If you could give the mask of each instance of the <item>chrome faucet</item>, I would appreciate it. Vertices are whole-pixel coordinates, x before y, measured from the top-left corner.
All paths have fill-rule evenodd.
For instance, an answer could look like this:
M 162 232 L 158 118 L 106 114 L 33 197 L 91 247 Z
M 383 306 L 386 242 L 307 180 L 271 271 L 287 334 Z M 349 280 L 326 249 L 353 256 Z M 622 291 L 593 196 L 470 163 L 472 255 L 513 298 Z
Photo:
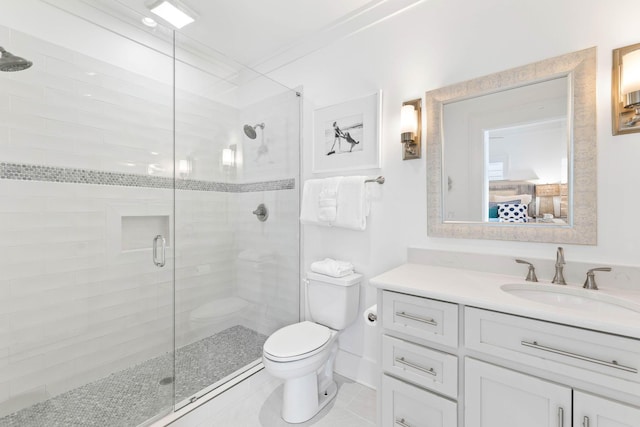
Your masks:
M 563 269 L 565 264 L 564 253 L 562 246 L 557 248 L 557 253 L 555 267 L 555 274 L 553 278 L 552 283 L 562 285 L 567 285 L 563 275 Z
M 538 282 L 533 264 L 526 261 L 519 259 L 514 260 L 518 263 L 528 265 L 528 272 L 525 280 L 528 281 L 534 282 Z
M 598 290 L 595 279 L 595 271 L 603 271 L 608 272 L 612 271 L 612 268 L 608 267 L 602 267 L 598 268 L 595 268 L 588 270 L 583 288 L 588 289 L 594 290 Z

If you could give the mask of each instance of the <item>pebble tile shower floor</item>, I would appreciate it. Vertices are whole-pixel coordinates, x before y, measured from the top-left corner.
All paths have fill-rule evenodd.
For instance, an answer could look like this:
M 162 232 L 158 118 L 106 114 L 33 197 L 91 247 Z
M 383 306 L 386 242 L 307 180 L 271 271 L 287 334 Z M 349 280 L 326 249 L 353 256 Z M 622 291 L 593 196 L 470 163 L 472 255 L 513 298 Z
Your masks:
M 109 376 L 31 406 L 0 419 L 0 427 L 131 427 L 136 426 L 173 405 L 171 381 L 165 385 L 159 384 L 172 370 L 172 354 L 165 354 Z M 267 337 L 243 326 L 235 326 L 176 350 L 176 401 L 180 401 L 261 357 L 263 345 Z

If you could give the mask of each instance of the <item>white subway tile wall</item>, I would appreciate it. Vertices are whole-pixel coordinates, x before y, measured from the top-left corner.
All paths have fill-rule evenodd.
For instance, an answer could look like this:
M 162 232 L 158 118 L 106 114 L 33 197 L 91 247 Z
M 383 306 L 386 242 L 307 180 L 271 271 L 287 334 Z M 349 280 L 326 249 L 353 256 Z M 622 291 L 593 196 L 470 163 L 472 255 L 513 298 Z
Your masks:
M 195 328 L 190 319 L 192 312 L 205 303 L 232 296 L 247 301 L 247 307 L 230 321 L 266 333 L 298 319 L 298 201 L 299 105 L 292 91 L 240 110 L 182 90 L 176 90 L 175 162 L 189 159 L 192 169 L 175 184 L 175 219 L 173 215 L 173 86 L 7 28 L 0 29 L 15 52 L 34 61 L 34 66 L 27 71 L 0 75 L 0 412 L 2 416 L 162 354 L 173 351 L 173 328 L 179 347 L 215 333 L 214 326 Z M 155 268 L 151 256 L 151 238 L 147 249 L 121 251 L 119 215 L 165 215 L 168 211 L 175 223 L 165 269 Z M 269 149 L 269 157 L 255 162 L 246 158 L 234 169 L 221 167 L 221 150 L 235 142 L 240 153 L 247 143 L 255 150 L 264 140 L 247 140 L 242 131 L 243 117 L 266 122 L 264 143 Z M 245 250 L 257 248 L 272 254 L 247 268 L 237 257 Z M 251 212 L 261 203 L 266 203 L 272 213 L 268 221 L 261 224 Z M 157 53 L 155 67 L 173 67 L 171 59 Z M 123 49 L 131 42 L 122 38 Z M 182 75 L 179 64 L 176 79 Z

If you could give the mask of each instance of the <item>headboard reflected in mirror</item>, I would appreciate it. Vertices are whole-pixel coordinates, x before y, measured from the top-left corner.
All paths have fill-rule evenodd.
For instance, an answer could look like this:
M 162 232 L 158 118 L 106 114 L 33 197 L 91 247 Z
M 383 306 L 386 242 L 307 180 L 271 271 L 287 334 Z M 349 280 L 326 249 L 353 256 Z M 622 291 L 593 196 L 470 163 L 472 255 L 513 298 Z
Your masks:
M 514 181 L 489 181 L 488 218 L 488 222 L 515 222 L 520 223 L 529 222 L 535 218 L 536 210 L 535 184 L 524 181 L 520 182 Z M 513 205 L 522 205 L 523 212 L 522 218 L 515 218 L 507 219 L 509 215 L 502 215 L 512 209 L 519 209 Z
M 596 113 L 595 96 L 596 74 L 596 48 L 590 48 L 431 91 L 426 94 L 427 122 L 427 163 L 428 232 L 430 236 L 584 244 L 596 244 L 597 235 L 596 190 Z

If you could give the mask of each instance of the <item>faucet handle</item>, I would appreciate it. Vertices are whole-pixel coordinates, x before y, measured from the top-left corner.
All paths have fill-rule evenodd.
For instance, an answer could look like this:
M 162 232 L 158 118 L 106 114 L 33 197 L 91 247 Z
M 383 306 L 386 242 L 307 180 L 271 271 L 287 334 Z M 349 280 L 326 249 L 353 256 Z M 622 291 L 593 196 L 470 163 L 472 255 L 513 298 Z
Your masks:
M 589 269 L 586 274 L 587 277 L 583 286 L 586 289 L 597 290 L 598 288 L 595 281 L 595 271 L 601 271 L 608 272 L 612 271 L 612 267 L 601 267 L 597 268 Z
M 514 260 L 518 263 L 528 265 L 528 272 L 525 280 L 528 281 L 534 282 L 538 282 L 537 276 L 536 276 L 535 272 L 535 268 L 532 263 L 519 259 Z

